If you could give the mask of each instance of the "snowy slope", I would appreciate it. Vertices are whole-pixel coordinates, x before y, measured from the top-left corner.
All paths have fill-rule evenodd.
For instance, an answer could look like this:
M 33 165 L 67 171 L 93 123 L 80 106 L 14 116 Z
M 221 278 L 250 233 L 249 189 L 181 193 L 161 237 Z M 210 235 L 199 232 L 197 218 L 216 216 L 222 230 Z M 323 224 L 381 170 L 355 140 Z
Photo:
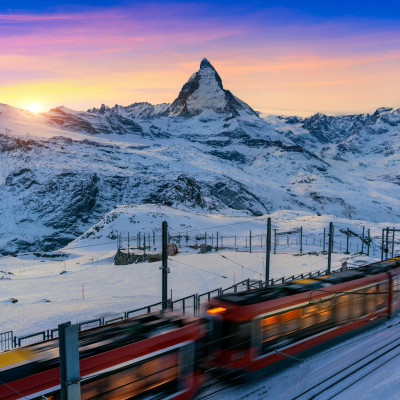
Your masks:
M 0 218 L 4 222 L 0 227 L 0 253 L 16 252 L 20 250 L 48 250 L 63 246 L 91 227 L 116 206 L 123 204 L 155 204 L 206 213 L 256 216 L 282 209 L 304 210 L 318 213 L 392 223 L 398 220 L 400 214 L 399 159 L 399 112 L 382 108 L 372 115 L 329 117 L 318 114 L 310 119 L 275 117 L 260 118 L 249 106 L 223 87 L 221 77 L 207 60 L 203 60 L 199 69 L 183 87 L 177 98 L 170 104 L 152 105 L 148 103 L 135 103 L 127 107 L 122 106 L 93 108 L 85 112 L 59 107 L 40 115 L 2 105 L 0 110 Z

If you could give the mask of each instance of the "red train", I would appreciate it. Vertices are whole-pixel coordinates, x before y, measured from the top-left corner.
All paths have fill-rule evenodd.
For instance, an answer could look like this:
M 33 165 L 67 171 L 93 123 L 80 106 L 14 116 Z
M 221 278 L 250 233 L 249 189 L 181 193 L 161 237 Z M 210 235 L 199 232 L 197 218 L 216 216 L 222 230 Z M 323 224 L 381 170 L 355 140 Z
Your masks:
M 226 371 L 237 371 L 249 373 L 265 368 L 291 357 L 298 357 L 303 352 L 372 323 L 389 317 L 400 308 L 400 257 L 353 269 L 311 279 L 302 279 L 283 285 L 233 294 L 228 294 L 212 299 L 207 307 L 209 318 L 213 327 L 214 339 L 219 346 L 213 353 L 212 364 Z
M 143 396 L 147 398 L 184 400 L 193 398 L 198 391 L 204 379 L 204 375 L 199 372 L 197 355 L 203 356 L 198 350 L 195 357 L 196 344 L 205 338 L 206 332 L 203 325 L 199 319 L 186 319 L 171 313 L 151 314 L 102 327 L 80 332 L 79 339 L 81 386 L 82 399 L 122 399 L 135 398 Z M 55 400 L 61 399 L 60 372 L 58 354 L 58 339 L 53 339 L 25 347 L 0 355 L 0 400 L 30 399 L 42 399 Z
M 372 264 L 352 270 L 337 272 L 330 275 L 294 281 L 286 284 L 216 297 L 207 304 L 203 318 L 184 318 L 172 313 L 152 314 L 85 331 L 79 333 L 81 385 L 82 399 L 191 399 L 196 395 L 207 378 L 207 370 L 212 366 L 214 370 L 244 374 L 262 371 L 292 357 L 296 357 L 315 347 L 389 317 L 400 308 L 400 257 Z M 0 400 L 33 399 L 60 399 L 60 374 L 58 356 L 58 340 L 54 339 L 0 354 Z

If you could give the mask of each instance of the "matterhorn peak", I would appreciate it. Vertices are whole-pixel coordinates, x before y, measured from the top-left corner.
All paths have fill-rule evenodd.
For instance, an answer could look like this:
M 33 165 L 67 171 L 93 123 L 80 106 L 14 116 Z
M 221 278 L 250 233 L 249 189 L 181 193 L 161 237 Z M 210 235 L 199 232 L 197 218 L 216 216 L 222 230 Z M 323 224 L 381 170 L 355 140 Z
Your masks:
M 259 117 L 252 108 L 242 101 L 234 96 L 231 92 L 223 88 L 222 80 L 216 70 L 205 57 L 200 64 L 200 69 L 190 77 L 188 81 L 182 88 L 178 96 L 174 101 L 161 115 L 166 116 L 179 116 L 190 117 L 198 115 L 207 110 L 211 110 L 219 114 L 226 114 L 238 116 L 242 113 L 249 114 L 256 117 Z
M 215 70 L 215 69 L 209 61 L 205 58 L 204 57 L 200 64 L 200 69 L 207 68 L 207 67 L 211 68 Z

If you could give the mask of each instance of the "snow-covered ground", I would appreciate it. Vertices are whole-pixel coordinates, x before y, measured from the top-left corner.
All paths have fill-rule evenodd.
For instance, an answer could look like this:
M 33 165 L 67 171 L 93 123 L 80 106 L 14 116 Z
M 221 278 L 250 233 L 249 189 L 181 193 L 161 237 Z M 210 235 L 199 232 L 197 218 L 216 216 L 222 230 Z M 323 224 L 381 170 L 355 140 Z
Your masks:
M 150 235 L 152 250 L 160 250 L 161 222 L 167 219 L 173 242 L 180 234 L 189 236 L 188 242 L 181 238 L 181 253 L 169 259 L 168 292 L 174 300 L 196 293 L 200 294 L 218 288 L 226 288 L 247 278 L 258 280 L 265 278 L 265 250 L 266 216 L 256 218 L 198 214 L 166 207 L 141 205 L 137 206 L 124 206 L 114 210 L 80 237 L 61 250 L 52 254 L 59 256 L 54 258 L 31 254 L 0 257 L 0 297 L 1 309 L 0 320 L 1 332 L 11 330 L 19 336 L 56 327 L 60 323 L 70 320 L 74 323 L 101 317 L 108 317 L 161 301 L 161 262 L 132 264 L 125 266 L 116 266 L 113 261 L 117 248 L 117 237 L 121 237 L 123 246 L 127 247 L 127 236 L 130 231 L 130 246 L 136 247 L 137 233 L 145 234 L 154 231 L 155 245 L 152 241 L 154 235 Z M 327 268 L 327 254 L 322 252 L 323 230 L 328 228 L 329 221 L 334 220 L 336 244 L 332 260 L 332 268 L 338 268 L 346 259 L 350 265 L 371 262 L 380 257 L 379 242 L 382 226 L 364 221 L 352 221 L 303 212 L 281 211 L 271 215 L 273 228 L 277 231 L 277 254 L 273 254 L 272 247 L 270 277 L 276 279 Z M 351 237 L 352 250 L 349 255 L 344 254 L 346 237 L 339 231 L 347 227 L 361 235 L 363 225 L 370 226 L 373 241 L 370 256 L 353 255 L 357 249 L 362 250 L 360 237 Z M 216 236 L 218 231 L 220 251 L 202 254 L 194 249 L 195 235 L 199 237 L 198 243 L 204 243 L 205 230 L 207 231 L 208 243 L 216 245 Z M 300 226 L 303 226 L 303 254 L 299 255 Z M 252 230 L 252 254 L 249 253 L 249 234 Z M 16 303 L 11 303 L 10 298 L 19 299 Z
M 198 214 L 180 210 L 174 211 L 166 207 L 141 205 L 117 208 L 70 245 L 54 253 L 57 257 L 30 254 L 0 257 L 0 320 L 1 332 L 11 330 L 18 336 L 54 328 L 60 323 L 68 321 L 75 323 L 104 316 L 110 318 L 114 315 L 161 301 L 161 279 L 160 262 L 116 266 L 113 262 L 117 247 L 117 240 L 112 237 L 121 235 L 125 247 L 129 231 L 132 249 L 136 244 L 131 225 L 137 232 L 154 232 L 156 244 L 151 247 L 159 250 L 161 221 L 167 219 L 173 241 L 181 234 L 190 236 L 187 245 L 182 240 L 181 253 L 169 259 L 168 288 L 175 300 L 184 296 L 230 286 L 247 278 L 257 280 L 265 277 L 265 236 L 267 215 L 263 217 L 211 215 Z M 271 215 L 273 229 L 277 230 L 279 242 L 276 254 L 271 253 L 271 279 L 325 269 L 327 265 L 327 254 L 321 251 L 322 232 L 332 220 L 335 227 L 336 252 L 332 256 L 332 268 L 339 268 L 346 259 L 350 265 L 371 263 L 380 257 L 378 246 L 382 228 L 386 225 L 321 216 L 305 212 L 281 211 Z M 301 389 L 320 381 L 321 377 L 359 357 L 362 353 L 372 349 L 374 343 L 381 344 L 400 333 L 399 326 L 388 327 L 399 321 L 395 319 L 363 334 L 364 339 L 354 338 L 315 355 L 273 375 L 244 386 L 236 387 L 210 395 L 214 399 L 260 399 L 267 398 L 290 399 L 301 393 Z M 340 394 L 337 398 L 347 399 L 354 395 L 361 399 L 397 399 L 393 386 L 398 386 L 400 377 L 396 367 L 397 358 Z M 361 235 L 362 226 L 370 227 L 376 254 L 371 246 L 371 256 L 356 254 L 344 254 L 345 236 L 339 231 L 347 228 Z M 193 248 L 196 234 L 200 243 L 204 242 L 199 237 L 206 232 L 209 244 L 212 236 L 215 244 L 217 231 L 224 241 L 225 250 L 203 254 Z M 253 237 L 252 253 L 246 250 L 245 240 L 251 229 Z M 303 226 L 303 255 L 299 250 L 299 227 Z M 352 236 L 353 253 L 361 238 Z M 237 247 L 232 246 L 236 235 Z M 15 304 L 10 298 L 19 299 Z

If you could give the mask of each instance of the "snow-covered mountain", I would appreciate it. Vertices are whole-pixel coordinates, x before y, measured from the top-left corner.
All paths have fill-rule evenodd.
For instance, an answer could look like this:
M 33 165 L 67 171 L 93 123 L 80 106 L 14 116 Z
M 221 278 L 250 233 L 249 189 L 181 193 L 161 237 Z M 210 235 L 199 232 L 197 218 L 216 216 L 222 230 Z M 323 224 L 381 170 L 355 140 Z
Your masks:
M 309 118 L 269 116 L 262 118 L 248 105 L 223 88 L 222 80 L 212 65 L 204 58 L 197 73 L 192 75 L 172 104 L 135 103 L 126 107 L 121 106 L 93 108 L 86 112 L 60 107 L 39 115 L 0 104 L 0 252 L 5 253 L 21 250 L 49 250 L 65 244 L 89 228 L 117 205 L 150 203 L 207 213 L 216 213 L 260 215 L 284 208 L 334 214 L 343 217 L 392 222 L 400 216 L 400 182 L 399 159 L 400 110 L 380 109 L 373 114 L 333 117 L 318 114 Z

